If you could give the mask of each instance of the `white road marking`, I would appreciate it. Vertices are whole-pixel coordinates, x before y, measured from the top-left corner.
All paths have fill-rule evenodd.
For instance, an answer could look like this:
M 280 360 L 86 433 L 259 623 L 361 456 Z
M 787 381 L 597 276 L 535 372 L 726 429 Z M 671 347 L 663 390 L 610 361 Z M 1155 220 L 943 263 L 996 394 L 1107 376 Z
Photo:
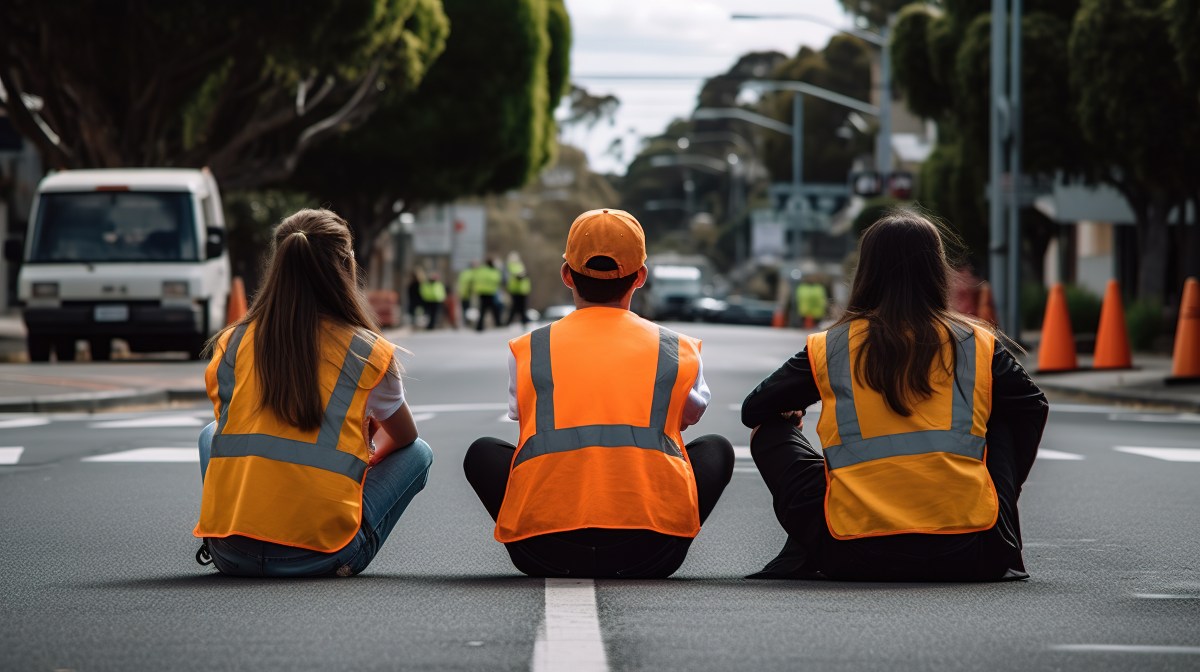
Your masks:
M 1135 653 L 1179 654 L 1200 655 L 1200 646 L 1139 645 L 1105 644 L 1065 644 L 1051 646 L 1051 650 L 1078 652 L 1102 652 Z
M 1136 593 L 1133 596 L 1140 599 L 1168 600 L 1200 600 L 1200 594 L 1158 594 Z
M 531 668 L 532 672 L 548 672 L 566 670 L 577 672 L 607 672 L 608 665 L 599 623 L 593 580 L 588 579 L 545 579 L 545 620 L 539 627 L 534 649 Z
M 492 411 L 501 410 L 506 411 L 508 407 L 507 403 L 477 403 L 469 404 L 466 403 L 462 404 L 437 404 L 417 405 L 411 406 L 411 411 L 415 413 L 434 412 L 458 412 L 481 411 Z
M 425 413 L 417 413 L 413 414 L 412 418 L 414 422 L 420 422 L 430 420 L 435 417 L 437 413 L 427 412 Z
M 23 447 L 0 447 L 0 465 L 13 465 L 18 463 L 24 449 Z
M 509 417 L 507 412 L 504 412 L 496 421 L 503 422 L 512 422 L 514 423 L 518 421 L 513 420 Z
M 148 447 L 82 458 L 86 462 L 121 462 L 130 463 L 173 462 L 182 463 L 186 462 L 199 463 L 199 449 L 195 447 L 184 448 L 174 447 Z
M 1082 455 L 1049 449 L 1040 448 L 1037 453 L 1037 459 L 1056 460 L 1083 460 L 1086 458 Z
M 16 418 L 5 420 L 0 420 L 0 429 L 7 429 L 31 427 L 42 426 L 50 423 L 49 418 L 39 417 L 24 417 L 22 418 Z
M 1200 423 L 1200 414 L 1186 413 L 1171 414 L 1165 413 L 1161 414 L 1139 413 L 1132 414 L 1122 413 L 1111 413 L 1108 420 L 1126 422 L 1176 423 Z
M 1175 462 L 1200 462 L 1200 448 L 1178 448 L 1156 447 L 1114 446 L 1114 450 L 1121 452 L 1145 456 L 1161 460 Z
M 742 466 L 735 466 L 732 472 L 739 473 L 752 473 L 757 474 L 759 470 L 755 467 L 751 466 L 740 467 Z
M 736 459 L 752 459 L 749 446 L 733 446 L 733 449 Z
M 92 423 L 90 427 L 100 429 L 154 428 L 181 427 L 201 427 L 208 423 L 192 415 L 163 415 L 159 416 L 144 416 L 121 420 L 114 420 Z
M 1121 410 L 1118 406 L 1106 405 L 1072 404 L 1064 403 L 1052 403 L 1049 410 L 1058 412 L 1077 413 L 1108 414 L 1116 412 Z

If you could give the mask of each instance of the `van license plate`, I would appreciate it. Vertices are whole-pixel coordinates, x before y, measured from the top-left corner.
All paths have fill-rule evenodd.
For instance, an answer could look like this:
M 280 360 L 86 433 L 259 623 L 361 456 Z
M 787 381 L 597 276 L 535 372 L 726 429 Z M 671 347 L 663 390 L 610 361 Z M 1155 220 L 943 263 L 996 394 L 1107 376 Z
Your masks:
M 129 320 L 129 307 L 125 304 L 106 304 L 94 306 L 94 320 L 97 322 L 123 322 Z

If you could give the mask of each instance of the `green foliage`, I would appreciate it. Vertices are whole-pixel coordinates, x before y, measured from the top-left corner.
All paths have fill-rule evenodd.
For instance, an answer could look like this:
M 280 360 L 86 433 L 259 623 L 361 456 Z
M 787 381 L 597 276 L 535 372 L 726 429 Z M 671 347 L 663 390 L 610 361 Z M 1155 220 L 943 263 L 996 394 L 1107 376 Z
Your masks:
M 857 38 L 844 35 L 834 35 L 821 53 L 803 47 L 797 55 L 776 67 L 772 79 L 801 81 L 860 100 L 869 100 L 871 92 L 870 54 L 868 45 Z M 855 157 L 871 144 L 867 138 L 856 136 L 859 144 L 837 141 L 837 132 L 846 122 L 847 108 L 809 96 L 803 96 L 804 112 L 803 127 L 804 143 L 803 180 L 808 183 L 827 182 L 844 182 Z M 792 140 L 779 134 L 770 134 L 765 141 L 764 162 L 776 181 L 790 181 L 792 172 Z M 761 105 L 763 113 L 788 125 L 792 125 L 794 96 L 791 92 L 765 95 Z
M 70 3 L 10 0 L 0 10 L 0 29 L 6 48 L 0 51 L 0 78 L 12 101 L 19 94 L 38 95 L 44 100 L 38 121 L 21 106 L 6 106 L 15 128 L 41 148 L 46 165 L 66 167 L 183 166 L 209 165 L 225 187 L 242 187 L 286 180 L 297 160 L 311 146 L 365 120 L 379 91 L 407 92 L 415 88 L 440 49 L 436 39 L 437 26 L 446 22 L 438 0 L 339 0 L 313 4 L 300 11 L 284 0 L 234 4 L 85 0 Z M 59 141 L 43 130 L 39 121 L 51 129 Z
M 1101 298 L 1086 288 L 1075 285 L 1064 285 L 1064 293 L 1072 328 L 1075 334 L 1095 333 L 1098 329 L 1100 313 L 1102 306 Z
M 891 209 L 901 204 L 900 200 L 886 196 L 882 196 L 868 200 L 853 221 L 852 225 L 856 238 L 861 236 L 866 229 L 877 221 Z
M 1163 335 L 1166 324 L 1162 302 L 1156 298 L 1134 300 L 1126 309 L 1125 313 L 1129 336 L 1132 349 L 1138 351 L 1148 351 L 1152 350 L 1159 336 Z
M 848 13 L 858 16 L 867 21 L 869 25 L 876 27 L 885 25 L 888 21 L 889 16 L 895 13 L 913 0 L 840 0 L 841 4 Z
M 892 52 L 893 77 L 896 82 L 901 83 L 906 102 L 913 113 L 924 118 L 940 118 L 952 104 L 951 87 L 939 78 L 940 70 L 934 66 L 934 45 L 930 33 L 937 20 L 937 15 L 931 6 L 920 3 L 914 3 L 901 10 L 894 26 L 889 48 Z
M 1020 295 L 1021 323 L 1023 329 L 1039 329 L 1043 322 L 1048 293 L 1046 287 L 1039 283 L 1026 282 L 1021 284 Z

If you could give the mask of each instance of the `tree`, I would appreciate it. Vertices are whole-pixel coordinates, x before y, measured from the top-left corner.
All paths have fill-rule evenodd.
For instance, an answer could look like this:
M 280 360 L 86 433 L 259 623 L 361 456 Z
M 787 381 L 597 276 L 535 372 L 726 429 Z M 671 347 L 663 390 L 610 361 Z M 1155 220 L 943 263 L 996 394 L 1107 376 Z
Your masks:
M 889 17 L 897 12 L 904 6 L 908 4 L 913 0 L 839 0 L 846 11 L 859 17 L 873 27 L 879 27 L 887 24 Z
M 365 249 L 393 215 L 393 203 L 400 202 L 410 211 L 428 203 L 448 202 L 462 196 L 495 193 L 523 186 L 553 159 L 556 132 L 553 111 L 567 85 L 570 29 L 561 0 L 495 0 L 484 4 L 467 0 L 446 0 L 443 4 L 452 28 L 444 50 L 413 97 L 387 95 L 371 119 L 336 143 L 328 143 L 308 155 L 294 183 L 346 216 L 353 226 L 360 249 Z
M 834 35 L 821 53 L 803 46 L 795 57 L 778 65 L 772 75 L 772 79 L 802 81 L 862 101 L 870 100 L 871 82 L 870 55 L 868 45 L 858 38 L 845 35 Z M 844 183 L 856 156 L 869 148 L 870 138 L 859 135 L 848 141 L 839 139 L 840 131 L 846 124 L 849 109 L 811 96 L 804 96 L 803 181 L 811 183 L 822 182 Z M 792 180 L 792 139 L 773 132 L 766 137 L 764 159 L 767 168 L 776 181 Z M 788 91 L 766 95 L 760 105 L 762 112 L 788 125 L 792 123 L 794 95 Z
M 4 107 L 14 126 L 41 150 L 46 165 L 56 167 L 185 166 L 209 165 L 227 189 L 284 181 L 306 151 L 325 139 L 364 122 L 382 91 L 402 93 L 414 90 L 441 50 L 447 23 L 438 0 L 340 0 L 315 4 L 300 12 L 285 0 L 265 0 L 233 6 L 209 3 L 83 0 L 71 3 L 9 0 L 0 11 L 0 82 L 5 92 Z
M 1091 146 L 1101 178 L 1121 192 L 1132 209 L 1137 224 L 1140 255 L 1138 289 L 1141 298 L 1165 296 L 1166 264 L 1169 252 L 1168 216 L 1194 195 L 1197 160 L 1193 157 L 1200 135 L 1200 107 L 1194 90 L 1185 86 L 1179 69 L 1163 65 L 1176 63 L 1176 53 L 1170 39 L 1170 25 L 1162 4 L 1135 3 L 1124 0 L 1084 0 L 1075 19 L 1069 46 L 1072 90 L 1077 99 L 1075 109 L 1081 129 Z

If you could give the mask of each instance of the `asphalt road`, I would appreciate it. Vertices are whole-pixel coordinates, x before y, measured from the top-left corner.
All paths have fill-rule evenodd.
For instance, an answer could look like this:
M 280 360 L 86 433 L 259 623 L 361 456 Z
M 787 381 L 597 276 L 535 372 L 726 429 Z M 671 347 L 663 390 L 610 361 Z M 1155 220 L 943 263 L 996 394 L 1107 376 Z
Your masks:
M 741 578 L 769 560 L 783 543 L 766 490 L 747 456 L 739 460 L 732 482 L 677 576 L 665 581 L 544 582 L 519 576 L 491 535 L 491 522 L 461 475 L 461 458 L 471 441 L 486 434 L 515 440 L 516 424 L 505 421 L 504 333 L 435 333 L 408 337 L 407 389 L 423 436 L 436 451 L 432 477 L 369 570 L 354 579 L 272 581 L 224 578 L 191 559 L 198 545 L 190 533 L 198 511 L 199 475 L 193 447 L 195 435 L 212 414 L 204 404 L 103 415 L 0 415 L 0 493 L 0 670 L 547 670 L 941 670 L 1200 670 L 1200 416 L 1056 403 L 1039 460 L 1020 500 L 1030 581 L 999 584 L 856 584 L 825 582 L 753 582 Z M 799 347 L 796 332 L 723 326 L 677 325 L 704 340 L 705 374 L 714 393 L 711 408 L 685 438 L 716 431 L 744 448 L 749 440 L 735 409 L 748 391 Z

